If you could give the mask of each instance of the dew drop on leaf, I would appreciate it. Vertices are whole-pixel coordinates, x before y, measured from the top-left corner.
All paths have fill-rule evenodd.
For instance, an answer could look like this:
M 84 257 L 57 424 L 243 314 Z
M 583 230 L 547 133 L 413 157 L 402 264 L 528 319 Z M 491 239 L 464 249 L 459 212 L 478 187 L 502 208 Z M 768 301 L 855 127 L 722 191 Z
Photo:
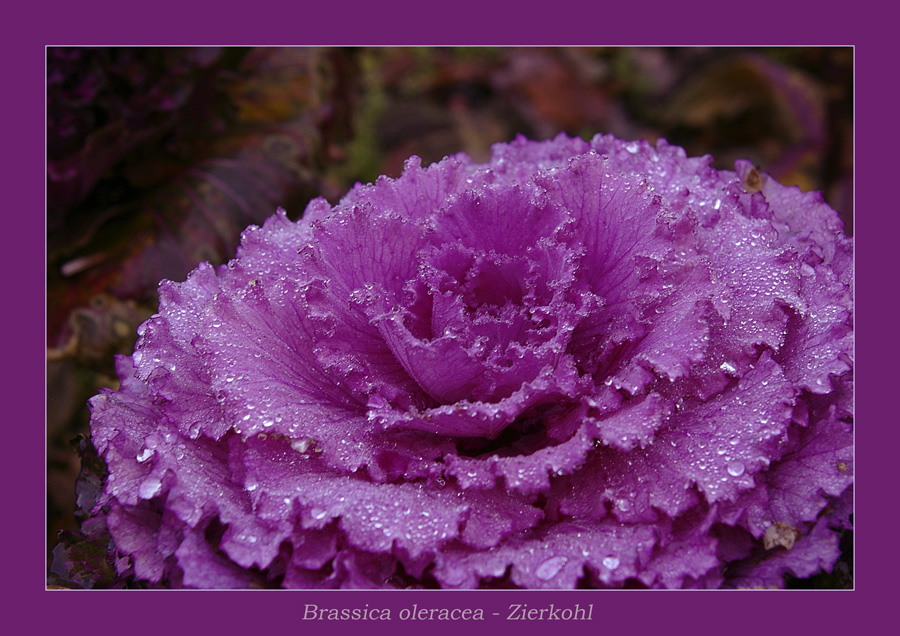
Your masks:
M 546 560 L 539 565 L 535 573 L 537 577 L 544 581 L 548 581 L 558 574 L 565 564 L 567 560 L 565 557 L 558 556 Z

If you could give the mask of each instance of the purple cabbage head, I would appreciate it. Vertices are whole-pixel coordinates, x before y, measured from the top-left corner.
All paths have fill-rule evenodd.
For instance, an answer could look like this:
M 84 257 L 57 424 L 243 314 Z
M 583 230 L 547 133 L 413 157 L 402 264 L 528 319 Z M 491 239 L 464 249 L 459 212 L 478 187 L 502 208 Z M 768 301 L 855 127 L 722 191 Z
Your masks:
M 591 142 L 560 136 L 551 141 L 496 144 L 490 161 L 480 165 L 461 153 L 427 167 L 410 158 L 401 177 L 355 187 L 335 207 L 316 199 L 296 224 L 282 212 L 244 233 L 236 259 L 218 268 L 201 264 L 184 282 L 160 284 L 160 311 L 142 326 L 135 354 L 117 360 L 121 386 L 92 399 L 92 439 L 109 470 L 96 511 L 105 517 L 121 572 L 158 585 L 210 588 L 507 587 L 769 587 L 833 568 L 852 510 L 852 243 L 821 196 L 781 185 L 744 161 L 724 172 L 676 147 L 597 136 Z

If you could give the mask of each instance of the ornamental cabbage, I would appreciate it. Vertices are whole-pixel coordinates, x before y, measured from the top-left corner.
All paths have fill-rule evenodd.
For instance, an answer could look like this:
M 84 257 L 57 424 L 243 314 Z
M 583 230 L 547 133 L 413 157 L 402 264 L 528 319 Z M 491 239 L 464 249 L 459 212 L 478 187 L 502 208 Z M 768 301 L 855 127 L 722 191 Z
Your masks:
M 183 283 L 161 282 L 159 313 L 142 325 L 134 355 L 117 359 L 120 388 L 92 398 L 92 437 L 109 470 L 95 513 L 105 517 L 120 571 L 160 586 L 208 588 L 524 587 L 769 587 L 833 568 L 852 510 L 852 241 L 820 195 L 781 185 L 743 160 L 726 172 L 661 140 L 656 146 L 599 135 L 589 142 L 560 135 L 551 141 L 498 144 L 484 165 L 460 153 L 425 168 L 413 156 L 400 177 L 354 187 L 336 206 L 314 199 L 297 223 L 281 212 L 244 232 L 236 259 L 216 268 L 201 263 Z

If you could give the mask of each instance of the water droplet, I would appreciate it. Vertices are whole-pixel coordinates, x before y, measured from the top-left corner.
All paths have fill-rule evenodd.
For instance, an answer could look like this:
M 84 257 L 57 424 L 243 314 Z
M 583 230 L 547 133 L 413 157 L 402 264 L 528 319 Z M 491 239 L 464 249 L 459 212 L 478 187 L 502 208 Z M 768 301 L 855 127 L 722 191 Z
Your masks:
M 731 476 L 738 477 L 744 473 L 744 466 L 742 462 L 738 461 L 731 461 L 727 466 L 727 471 Z
M 155 450 L 151 448 L 146 448 L 138 454 L 136 458 L 138 462 L 142 463 L 147 461 L 151 457 L 155 454 Z
M 602 560 L 603 565 L 607 568 L 611 570 L 615 569 L 619 566 L 620 562 L 619 558 L 613 557 L 607 557 Z
M 548 581 L 558 574 L 568 560 L 564 557 L 558 556 L 560 557 L 553 557 L 544 561 L 537 569 L 535 573 L 537 577 L 544 581 Z
M 311 516 L 317 520 L 323 519 L 327 515 L 327 511 L 323 509 L 314 507 L 310 511 Z

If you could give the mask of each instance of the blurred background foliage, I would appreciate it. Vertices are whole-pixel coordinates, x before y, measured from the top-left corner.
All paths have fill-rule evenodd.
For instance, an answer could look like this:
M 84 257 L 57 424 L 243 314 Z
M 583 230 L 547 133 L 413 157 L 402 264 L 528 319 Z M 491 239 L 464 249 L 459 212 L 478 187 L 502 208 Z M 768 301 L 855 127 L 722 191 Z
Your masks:
M 782 182 L 822 192 L 853 232 L 853 49 L 848 47 L 798 48 L 47 48 L 47 548 L 67 553 L 83 570 L 69 572 L 60 558 L 49 580 L 68 586 L 115 580 L 103 547 L 84 540 L 78 527 L 104 470 L 87 443 L 89 413 L 84 403 L 102 387 L 116 387 L 113 354 L 133 352 L 137 326 L 156 310 L 156 285 L 161 278 L 182 280 L 200 260 L 218 264 L 233 256 L 242 230 L 283 208 L 296 220 L 312 197 L 323 196 L 333 203 L 357 181 L 368 182 L 382 174 L 398 176 L 407 157 L 416 153 L 427 163 L 463 150 L 477 160 L 488 159 L 491 144 L 522 134 L 533 139 L 551 138 L 561 131 L 589 138 L 600 131 L 628 139 L 667 139 L 692 155 L 713 154 L 717 168 L 732 168 L 735 159 L 748 158 Z M 849 555 L 831 578 L 792 584 L 840 588 L 851 581 Z

